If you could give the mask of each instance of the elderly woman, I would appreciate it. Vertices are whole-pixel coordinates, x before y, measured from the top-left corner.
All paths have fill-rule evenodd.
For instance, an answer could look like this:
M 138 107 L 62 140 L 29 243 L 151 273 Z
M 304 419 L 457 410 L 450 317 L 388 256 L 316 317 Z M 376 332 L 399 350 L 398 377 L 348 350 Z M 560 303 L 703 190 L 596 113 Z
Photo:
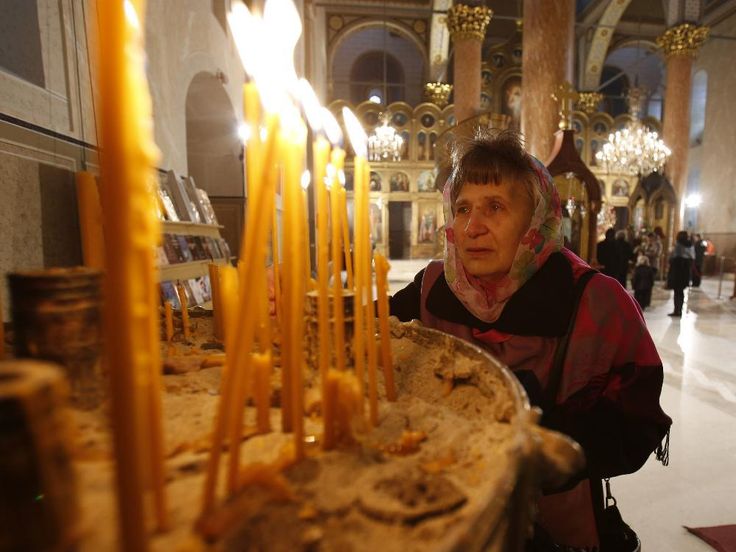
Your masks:
M 402 320 L 419 319 L 426 325 L 477 343 L 511 368 L 525 387 L 532 403 L 545 406 L 543 425 L 568 435 L 581 444 L 587 458 L 587 469 L 567 486 L 540 498 L 538 522 L 557 544 L 576 547 L 599 546 L 596 517 L 603 509 L 601 478 L 634 472 L 641 467 L 655 448 L 659 459 L 665 461 L 667 450 L 659 444 L 668 433 L 671 420 L 658 406 L 663 378 L 662 364 L 637 306 L 616 280 L 593 271 L 590 266 L 562 246 L 560 199 L 545 167 L 523 150 L 517 134 L 503 133 L 497 136 L 481 135 L 455 149 L 452 172 L 444 191 L 446 215 L 446 248 L 443 261 L 433 261 L 391 299 L 391 312 Z M 569 338 L 559 354 L 560 377 L 550 376 L 557 348 Z

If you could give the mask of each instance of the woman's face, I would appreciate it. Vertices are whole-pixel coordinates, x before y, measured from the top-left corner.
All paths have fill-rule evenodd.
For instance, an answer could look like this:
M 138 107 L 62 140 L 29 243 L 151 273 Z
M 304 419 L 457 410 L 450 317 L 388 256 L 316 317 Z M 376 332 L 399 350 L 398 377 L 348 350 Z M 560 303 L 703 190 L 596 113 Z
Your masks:
M 454 241 L 459 258 L 469 274 L 489 283 L 498 280 L 509 272 L 519 244 L 529 226 L 533 209 L 533 203 L 525 184 L 506 180 L 498 184 L 464 184 L 454 204 L 454 219 L 452 227 L 454 235 Z

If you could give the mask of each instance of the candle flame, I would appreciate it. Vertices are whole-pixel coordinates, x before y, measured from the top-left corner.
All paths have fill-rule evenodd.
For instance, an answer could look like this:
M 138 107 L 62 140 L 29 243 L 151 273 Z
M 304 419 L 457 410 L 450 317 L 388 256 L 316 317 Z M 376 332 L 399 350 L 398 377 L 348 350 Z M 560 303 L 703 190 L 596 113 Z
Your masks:
M 253 15 L 245 4 L 239 2 L 233 4 L 231 11 L 227 14 L 227 20 L 242 63 L 245 70 L 251 77 L 256 77 L 261 71 L 261 66 L 255 53 L 259 51 L 259 44 L 263 35 L 262 22 L 260 19 Z
M 307 169 L 302 173 L 301 180 L 301 185 L 304 190 L 307 190 L 310 184 L 311 180 L 311 172 Z
M 299 13 L 292 0 L 267 0 L 264 9 L 262 24 L 262 40 L 256 50 L 262 57 L 263 73 L 258 80 L 259 87 L 264 92 L 262 96 L 264 102 L 269 101 L 271 93 L 278 90 L 281 97 L 277 103 L 281 103 L 287 91 L 293 91 L 296 87 L 297 77 L 294 65 L 294 50 L 302 32 L 302 25 Z M 268 87 L 267 91 L 262 89 Z
M 326 167 L 324 181 L 325 181 L 325 185 L 328 190 L 332 188 L 332 185 L 335 178 L 337 176 L 335 167 L 332 163 L 328 163 Z
M 292 0 L 266 0 L 263 19 L 267 29 L 276 33 L 270 35 L 272 46 L 276 46 L 288 52 L 290 57 L 293 57 L 293 51 L 302 33 L 302 24 L 299 12 Z
M 340 146 L 343 139 L 342 131 L 335 117 L 329 109 L 322 107 L 321 111 L 322 117 L 322 125 L 328 139 L 333 146 Z
M 319 100 L 311 85 L 306 79 L 302 78 L 297 82 L 297 95 L 306 115 L 307 121 L 313 131 L 318 132 L 323 128 L 323 119 Z
M 366 158 L 367 156 L 367 136 L 358 119 L 349 108 L 343 106 L 343 118 L 350 142 L 354 151 L 356 156 Z
M 241 123 L 238 127 L 237 131 L 240 138 L 243 143 L 246 143 L 250 138 L 252 134 L 252 130 L 250 126 L 246 123 Z
M 127 20 L 136 30 L 140 30 L 140 21 L 137 14 L 135 7 L 130 0 L 125 0 L 124 5 L 124 12 Z

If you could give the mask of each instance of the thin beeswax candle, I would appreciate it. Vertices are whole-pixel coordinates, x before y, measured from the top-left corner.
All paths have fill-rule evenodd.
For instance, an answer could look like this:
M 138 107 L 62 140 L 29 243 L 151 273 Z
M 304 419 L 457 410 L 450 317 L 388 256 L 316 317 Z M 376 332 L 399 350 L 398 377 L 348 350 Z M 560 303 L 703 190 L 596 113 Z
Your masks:
M 160 238 L 160 224 L 156 215 L 155 172 L 158 154 L 152 135 L 152 108 L 146 80 L 143 43 L 145 0 L 130 0 L 126 2 L 102 2 L 98 4 L 99 58 L 106 61 L 98 67 L 101 120 L 101 176 L 105 187 L 101 194 L 105 226 L 105 249 L 115 253 L 106 257 L 104 285 L 106 301 L 104 317 L 106 364 L 109 372 L 112 403 L 111 407 L 121 545 L 122 550 L 139 552 L 149 550 L 145 518 L 145 481 L 152 485 L 157 524 L 160 529 L 168 525 L 164 489 L 160 372 L 158 292 L 154 252 Z

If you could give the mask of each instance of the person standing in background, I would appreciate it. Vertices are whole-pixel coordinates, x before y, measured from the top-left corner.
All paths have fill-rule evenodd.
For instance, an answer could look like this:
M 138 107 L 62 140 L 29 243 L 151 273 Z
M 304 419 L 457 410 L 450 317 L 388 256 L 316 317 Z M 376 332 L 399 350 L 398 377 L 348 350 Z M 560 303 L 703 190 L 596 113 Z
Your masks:
M 699 287 L 701 282 L 704 259 L 707 246 L 700 234 L 695 234 L 693 241 L 694 255 L 694 262 L 692 272 L 692 287 Z
M 623 230 L 619 230 L 616 234 L 615 245 L 618 257 L 619 266 L 618 271 L 614 276 L 621 284 L 626 290 L 629 263 L 634 257 L 632 248 L 626 238 L 626 232 Z
M 667 316 L 676 317 L 681 317 L 684 300 L 684 289 L 689 286 L 694 254 L 694 249 L 686 231 L 681 231 L 677 233 L 675 245 L 669 259 L 669 269 L 667 279 L 667 287 L 674 290 L 674 311 Z
M 654 284 L 655 271 L 649 264 L 649 259 L 644 255 L 639 255 L 632 276 L 632 287 L 634 291 L 634 296 L 643 311 L 650 305 L 651 299 L 651 295 Z
M 617 249 L 615 241 L 615 229 L 609 228 L 605 233 L 605 239 L 597 244 L 597 261 L 602 265 L 601 272 L 606 275 L 618 279 L 618 275 L 620 271 L 619 255 Z

